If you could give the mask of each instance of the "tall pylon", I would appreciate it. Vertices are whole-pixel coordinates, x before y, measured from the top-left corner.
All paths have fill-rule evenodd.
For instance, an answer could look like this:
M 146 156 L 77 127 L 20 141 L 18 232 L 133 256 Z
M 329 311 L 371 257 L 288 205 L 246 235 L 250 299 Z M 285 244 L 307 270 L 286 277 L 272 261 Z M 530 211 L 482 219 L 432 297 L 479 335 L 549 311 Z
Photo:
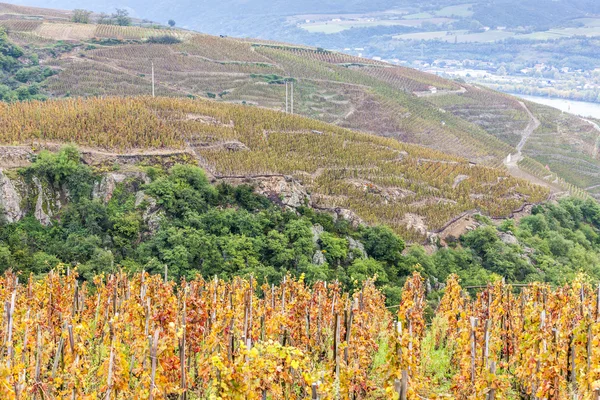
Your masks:
M 286 78 L 285 83 L 285 113 L 288 113 L 288 82 Z
M 155 83 L 154 70 L 154 66 L 153 62 L 151 63 L 152 69 L 152 96 L 154 99 L 155 95 Z
M 294 82 L 292 79 L 291 84 L 291 114 L 294 114 Z

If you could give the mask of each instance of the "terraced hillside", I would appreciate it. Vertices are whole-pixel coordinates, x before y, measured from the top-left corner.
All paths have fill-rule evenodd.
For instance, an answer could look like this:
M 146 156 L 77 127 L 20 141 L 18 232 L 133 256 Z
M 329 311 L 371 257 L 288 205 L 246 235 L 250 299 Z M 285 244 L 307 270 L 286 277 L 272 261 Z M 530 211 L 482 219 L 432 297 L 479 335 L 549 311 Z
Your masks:
M 585 121 L 554 123 L 553 111 L 547 107 L 524 105 L 510 96 L 406 68 L 320 49 L 254 40 L 217 37 L 175 29 L 69 23 L 67 12 L 0 5 L 0 25 L 8 29 L 10 38 L 20 45 L 40 49 L 41 63 L 60 72 L 45 81 L 43 88 L 53 97 L 125 95 L 149 95 L 152 89 L 151 72 L 154 64 L 157 95 L 212 98 L 218 101 L 246 104 L 286 111 L 286 81 L 294 81 L 293 112 L 341 126 L 425 146 L 484 165 L 504 168 L 507 155 L 518 153 L 517 147 L 534 118 L 541 120 L 541 126 L 520 151 L 544 168 L 562 144 L 569 146 L 569 162 L 558 165 L 561 155 L 549 167 L 555 174 L 551 177 L 535 172 L 536 182 L 562 190 L 576 191 L 599 185 L 600 163 L 595 152 L 589 153 L 600 133 Z M 553 135 L 553 142 L 541 151 L 533 144 L 544 131 Z M 586 179 L 580 179 L 578 167 L 586 165 Z M 585 146 L 571 145 L 576 142 L 586 142 Z M 514 168 L 527 168 L 522 162 Z M 290 86 L 289 110 L 292 102 Z
M 447 222 L 464 212 L 477 209 L 491 216 L 504 218 L 525 204 L 545 200 L 549 194 L 545 188 L 512 177 L 504 170 L 471 164 L 464 159 L 419 146 L 402 143 L 394 139 L 357 132 L 303 117 L 241 105 L 234 105 L 204 100 L 139 97 L 122 98 L 54 100 L 0 105 L 0 140 L 6 153 L 69 142 L 104 153 L 151 154 L 187 154 L 215 177 L 220 179 L 242 177 L 255 183 L 283 175 L 302 185 L 310 194 L 310 203 L 316 208 L 330 210 L 355 222 L 382 223 L 389 225 L 409 240 L 423 241 L 428 233 L 439 231 Z

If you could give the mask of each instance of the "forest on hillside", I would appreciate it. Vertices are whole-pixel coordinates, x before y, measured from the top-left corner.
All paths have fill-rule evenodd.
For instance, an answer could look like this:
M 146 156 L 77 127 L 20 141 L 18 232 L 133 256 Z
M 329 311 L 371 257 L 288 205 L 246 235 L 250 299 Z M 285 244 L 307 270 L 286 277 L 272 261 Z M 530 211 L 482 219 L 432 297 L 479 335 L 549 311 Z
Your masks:
M 600 205 L 595 201 L 570 198 L 534 207 L 531 215 L 516 221 L 508 219 L 499 224 L 479 215 L 479 227 L 458 238 L 447 238 L 448 246 L 429 254 L 418 243 L 407 247 L 406 240 L 384 226 L 353 226 L 349 221 L 303 206 L 295 210 L 281 208 L 266 197 L 254 193 L 251 186 L 212 185 L 199 167 L 186 164 L 177 164 L 169 168 L 154 166 L 144 167 L 149 181 L 145 182 L 137 174 L 119 183 L 108 200 L 93 194 L 104 175 L 81 162 L 78 150 L 67 146 L 58 153 L 42 152 L 31 165 L 17 171 L 27 182 L 35 178 L 51 188 L 66 188 L 71 200 L 44 227 L 32 213 L 15 222 L 4 221 L 0 227 L 0 261 L 3 271 L 12 270 L 28 275 L 43 276 L 61 264 L 76 268 L 83 279 L 91 280 L 95 275 L 112 273 L 121 268 L 128 273 L 145 271 L 162 275 L 167 265 L 169 277 L 179 280 L 197 277 L 231 279 L 236 276 L 252 276 L 259 282 L 280 283 L 285 275 L 303 276 L 307 283 L 337 280 L 345 290 L 352 290 L 371 277 L 376 276 L 375 285 L 383 290 L 389 305 L 398 303 L 404 281 L 416 270 L 427 280 L 430 299 L 435 303 L 441 284 L 452 274 L 457 274 L 466 285 L 479 285 L 503 277 L 508 283 L 546 282 L 556 285 L 565 284 L 581 272 L 600 279 Z M 34 196 L 23 201 L 36 202 Z
M 47 98 L 40 85 L 45 80 L 56 73 L 52 68 L 39 66 L 39 56 L 35 52 L 27 51 L 10 41 L 3 27 L 0 27 L 0 101 L 7 101 L 42 100 Z

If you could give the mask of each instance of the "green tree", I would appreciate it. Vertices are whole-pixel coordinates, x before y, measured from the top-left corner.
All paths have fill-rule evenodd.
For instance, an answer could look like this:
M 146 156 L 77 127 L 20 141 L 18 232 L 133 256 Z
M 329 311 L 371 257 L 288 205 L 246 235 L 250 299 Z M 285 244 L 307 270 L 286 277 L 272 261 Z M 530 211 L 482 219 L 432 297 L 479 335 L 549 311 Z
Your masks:
M 360 259 L 355 259 L 349 267 L 347 273 L 352 285 L 357 288 L 361 287 L 363 282 L 372 277 L 377 276 L 377 283 L 388 283 L 388 277 L 384 265 L 380 262 L 372 258 Z
M 345 239 L 336 237 L 334 234 L 327 232 L 323 232 L 320 237 L 320 243 L 326 259 L 330 265 L 335 265 L 340 266 L 342 261 L 346 260 L 348 253 L 348 241 Z
M 113 23 L 112 17 L 105 13 L 100 13 L 97 20 L 97 24 L 104 25 L 112 25 Z
M 362 237 L 365 248 L 368 255 L 377 260 L 386 262 L 391 265 L 397 264 L 401 259 L 405 245 L 404 241 L 395 234 L 389 227 L 383 226 L 365 227 Z
M 72 22 L 77 23 L 88 24 L 89 22 L 89 18 L 92 13 L 92 12 L 87 10 L 81 9 L 74 9 L 73 12 L 71 19 Z
M 116 25 L 123 26 L 130 26 L 131 24 L 131 17 L 130 19 L 128 10 L 124 9 L 116 9 L 116 12 L 112 15 L 112 19 L 113 19 Z

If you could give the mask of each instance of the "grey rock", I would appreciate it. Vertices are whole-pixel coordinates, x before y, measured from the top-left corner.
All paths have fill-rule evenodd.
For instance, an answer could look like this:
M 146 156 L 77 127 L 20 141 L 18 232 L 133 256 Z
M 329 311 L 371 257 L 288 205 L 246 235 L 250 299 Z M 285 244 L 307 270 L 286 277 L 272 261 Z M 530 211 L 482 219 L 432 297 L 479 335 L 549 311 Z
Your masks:
M 5 175 L 0 168 L 0 205 L 4 213 L 6 220 L 10 223 L 18 221 L 22 218 L 24 214 L 21 208 L 22 197 L 16 189 L 14 183 Z
M 231 141 L 223 143 L 223 147 L 227 150 L 232 151 L 248 151 L 249 149 L 244 143 L 237 141 Z
M 112 197 L 115 189 L 118 184 L 123 182 L 127 179 L 131 178 L 136 179 L 146 184 L 150 182 L 149 176 L 142 172 L 125 172 L 123 173 L 109 173 L 103 176 L 100 182 L 95 184 L 93 191 L 93 198 L 98 199 L 106 203 L 108 203 Z
M 353 254 L 354 250 L 358 250 L 361 254 L 361 258 L 366 258 L 367 256 L 366 252 L 362 243 L 356 240 L 349 236 L 346 237 L 346 238 L 348 242 L 350 251 Z
M 101 200 L 106 203 L 111 199 L 117 184 L 125 180 L 127 176 L 123 174 L 114 173 L 111 173 L 104 175 L 100 182 L 95 184 L 93 191 L 93 198 Z
M 316 265 L 322 265 L 326 263 L 325 257 L 321 250 L 318 250 L 314 253 L 312 263 Z
M 347 220 L 351 223 L 352 227 L 357 228 L 358 226 L 365 225 L 364 221 L 354 212 L 350 210 L 341 208 L 336 208 L 336 213 L 338 217 L 338 218 L 342 218 Z
M 321 225 L 317 224 L 311 227 L 311 229 L 313 237 L 313 243 L 316 244 L 317 244 L 319 240 L 321 235 L 324 231 L 324 229 Z
M 155 233 L 158 229 L 160 225 L 160 221 L 163 215 L 164 215 L 163 210 L 159 207 L 157 205 L 156 199 L 152 197 L 147 195 L 142 191 L 137 191 L 135 197 L 135 208 L 142 206 L 140 205 L 146 204 L 142 217 L 144 221 L 148 226 L 151 233 Z
M 500 232 L 499 235 L 500 240 L 506 244 L 510 245 L 514 245 L 518 244 L 518 240 L 514 235 L 510 233 Z
M 43 187 L 40 180 L 36 177 L 33 177 L 33 182 L 36 187 L 37 191 L 37 196 L 35 208 L 34 213 L 35 218 L 43 225 L 46 226 L 50 225 L 51 221 L 52 213 L 52 207 L 50 206 L 49 199 L 44 193 Z M 46 207 L 46 212 L 44 209 L 44 204 Z

